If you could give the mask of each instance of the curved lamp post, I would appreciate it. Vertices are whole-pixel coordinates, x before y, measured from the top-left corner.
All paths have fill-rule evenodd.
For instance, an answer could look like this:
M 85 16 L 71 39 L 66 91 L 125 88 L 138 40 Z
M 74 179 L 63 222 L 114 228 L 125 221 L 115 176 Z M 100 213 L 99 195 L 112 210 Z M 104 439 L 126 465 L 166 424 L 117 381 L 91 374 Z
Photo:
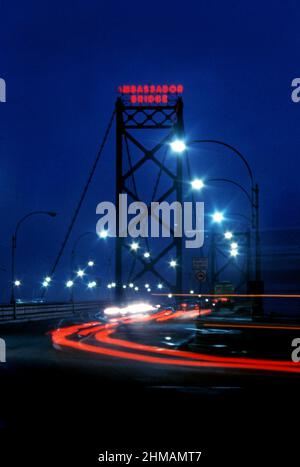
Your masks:
M 11 298 L 10 302 L 14 305 L 14 318 L 15 316 L 15 308 L 16 304 L 15 295 L 15 262 L 17 243 L 17 237 L 19 229 L 22 223 L 27 219 L 32 216 L 37 215 L 47 215 L 51 217 L 55 217 L 58 213 L 51 211 L 44 211 L 38 210 L 40 211 L 34 211 L 29 213 L 20 219 L 17 224 L 16 227 L 14 234 L 12 236 L 11 262 Z
M 247 160 L 240 151 L 233 146 L 229 144 L 219 140 L 205 139 L 196 139 L 198 140 L 193 140 L 189 143 L 208 143 L 220 145 L 229 149 L 241 159 L 245 166 L 249 175 L 250 180 L 251 184 L 251 196 L 249 196 L 249 200 L 251 204 L 251 221 L 252 227 L 255 231 L 255 278 L 258 283 L 261 279 L 260 243 L 259 220 L 259 189 L 258 184 L 254 182 L 254 178 L 252 170 Z M 183 152 L 186 148 L 185 144 L 182 140 L 182 145 L 178 145 L 178 140 L 176 140 L 170 143 L 172 149 L 176 152 Z M 236 181 L 234 184 L 239 185 Z M 249 195 L 247 192 L 247 197 Z

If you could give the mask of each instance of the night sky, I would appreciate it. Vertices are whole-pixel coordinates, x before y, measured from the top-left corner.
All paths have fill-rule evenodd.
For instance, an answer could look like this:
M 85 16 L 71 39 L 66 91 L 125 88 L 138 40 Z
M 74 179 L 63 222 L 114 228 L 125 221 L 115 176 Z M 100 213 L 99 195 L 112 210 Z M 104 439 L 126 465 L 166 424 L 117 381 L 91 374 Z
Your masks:
M 291 101 L 291 80 L 300 75 L 299 61 L 300 39 L 299 21 L 300 6 L 298 1 L 247 2 L 233 1 L 153 1 L 146 3 L 139 1 L 11 1 L 0 0 L 0 75 L 7 82 L 7 103 L 0 103 L 0 190 L 1 196 L 0 267 L 0 285 L 1 301 L 7 300 L 10 269 L 10 237 L 18 220 L 27 212 L 38 209 L 58 211 L 56 219 L 37 217 L 25 223 L 20 231 L 17 254 L 17 275 L 24 283 L 23 293 L 28 299 L 39 295 L 40 281 L 52 265 L 83 187 L 114 106 L 117 85 L 124 83 L 180 83 L 184 84 L 185 126 L 188 139 L 219 139 L 235 145 L 249 160 L 261 189 L 261 230 L 293 229 L 299 227 L 300 196 L 299 171 L 300 136 L 299 127 L 300 105 Z M 49 299 L 66 298 L 63 282 L 70 275 L 70 251 L 76 237 L 83 232 L 95 229 L 97 219 L 95 209 L 98 201 L 113 200 L 114 166 L 114 135 L 113 131 L 66 251 L 56 275 L 57 286 L 49 292 Z M 221 148 L 204 146 L 190 149 L 190 157 L 194 175 L 215 177 L 228 176 L 249 187 L 248 175 L 240 161 Z M 95 276 L 108 278 L 111 271 L 109 259 L 112 254 L 112 245 L 104 247 L 88 236 L 81 244 L 78 262 L 93 256 L 96 260 Z M 216 187 L 202 199 L 211 207 L 225 208 L 234 202 L 234 211 L 244 212 L 248 207 L 242 195 L 234 189 Z

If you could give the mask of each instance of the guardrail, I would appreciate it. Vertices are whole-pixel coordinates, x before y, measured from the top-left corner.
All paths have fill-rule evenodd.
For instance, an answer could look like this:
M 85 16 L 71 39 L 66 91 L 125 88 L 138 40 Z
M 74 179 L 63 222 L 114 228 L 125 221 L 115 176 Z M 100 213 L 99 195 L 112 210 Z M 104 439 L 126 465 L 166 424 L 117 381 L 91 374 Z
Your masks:
M 66 302 L 42 303 L 31 303 L 17 304 L 15 308 L 13 305 L 0 305 L 0 324 L 13 321 L 25 321 L 45 319 L 80 315 L 90 313 L 96 312 L 107 305 L 108 301 L 83 301 L 85 302 L 64 303 Z

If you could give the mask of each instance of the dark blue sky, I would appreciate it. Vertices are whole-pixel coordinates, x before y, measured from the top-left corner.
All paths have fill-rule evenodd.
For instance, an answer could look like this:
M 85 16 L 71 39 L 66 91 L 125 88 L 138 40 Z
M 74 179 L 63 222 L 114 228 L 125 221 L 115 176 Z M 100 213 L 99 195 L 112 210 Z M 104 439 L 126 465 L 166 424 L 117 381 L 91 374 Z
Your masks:
M 0 189 L 1 197 L 0 266 L 9 270 L 9 252 L 10 236 L 18 219 L 28 211 L 39 209 L 58 210 L 59 216 L 54 220 L 42 217 L 23 224 L 18 247 L 17 267 L 18 275 L 27 284 L 26 293 L 30 296 L 38 292 L 32 286 L 46 273 L 54 259 L 92 163 L 114 105 L 116 87 L 122 83 L 167 82 L 184 83 L 185 130 L 190 138 L 217 138 L 233 144 L 245 154 L 261 187 L 261 223 L 263 229 L 293 228 L 300 226 L 298 215 L 300 204 L 299 190 L 300 106 L 291 101 L 291 80 L 300 75 L 299 61 L 300 39 L 299 21 L 300 7 L 297 1 L 248 2 L 232 1 L 154 1 L 146 3 L 139 1 L 6 1 L 0 0 L 0 76 L 7 82 L 7 102 L 0 105 Z M 101 200 L 112 199 L 114 140 L 112 134 L 57 276 L 59 282 L 68 276 L 70 247 L 79 233 L 96 228 L 95 206 Z M 245 184 L 249 183 L 244 167 L 221 149 L 206 147 L 191 150 L 193 172 L 213 176 L 229 176 Z M 97 275 L 109 274 L 108 257 L 104 260 L 100 245 L 96 251 L 101 261 Z M 243 198 L 229 189 L 228 196 L 236 201 L 235 211 L 246 209 Z M 223 193 L 215 189 L 212 203 L 221 207 L 224 202 Z M 0 271 L 1 296 L 7 288 L 9 274 Z M 86 258 L 90 252 L 90 243 L 83 240 L 81 257 Z

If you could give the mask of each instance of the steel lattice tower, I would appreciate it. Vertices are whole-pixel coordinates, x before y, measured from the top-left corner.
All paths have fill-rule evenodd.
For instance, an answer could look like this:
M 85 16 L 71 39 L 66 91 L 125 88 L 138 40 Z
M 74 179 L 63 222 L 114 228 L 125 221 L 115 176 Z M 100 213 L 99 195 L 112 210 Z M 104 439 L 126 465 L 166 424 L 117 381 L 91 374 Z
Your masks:
M 184 130 L 183 117 L 183 102 L 181 97 L 176 98 L 172 104 L 162 105 L 131 105 L 124 102 L 120 96 L 116 102 L 116 198 L 117 218 L 116 223 L 117 233 L 115 249 L 115 265 L 116 299 L 121 300 L 123 292 L 122 284 L 127 282 L 124 276 L 124 252 L 130 250 L 127 237 L 119 237 L 119 194 L 126 193 L 129 201 L 143 201 L 129 187 L 129 179 L 134 176 L 139 177 L 139 173 L 144 164 L 151 161 L 164 176 L 168 177 L 171 182 L 171 187 L 155 201 L 160 202 L 170 200 L 170 195 L 175 196 L 175 200 L 182 203 L 183 186 L 182 182 L 183 172 L 183 164 L 182 157 L 177 157 L 175 171 L 168 168 L 167 163 L 161 162 L 157 156 L 158 152 L 164 148 L 173 139 L 183 137 Z M 133 278 L 133 282 L 141 278 L 145 274 L 149 272 L 165 284 L 171 292 L 182 293 L 182 238 L 172 236 L 173 232 L 171 228 L 171 237 L 166 240 L 167 244 L 158 255 L 153 254 L 148 262 L 143 257 L 135 252 L 131 252 L 140 264 L 141 268 Z M 175 248 L 178 265 L 175 271 L 175 283 L 170 283 L 157 268 L 157 263 L 170 252 L 171 248 Z M 128 150 L 128 141 L 139 150 L 140 156 L 136 162 L 126 171 L 125 167 L 126 145 Z M 146 147 L 139 139 L 139 133 L 142 129 L 153 133 L 153 140 L 158 142 L 152 147 Z

